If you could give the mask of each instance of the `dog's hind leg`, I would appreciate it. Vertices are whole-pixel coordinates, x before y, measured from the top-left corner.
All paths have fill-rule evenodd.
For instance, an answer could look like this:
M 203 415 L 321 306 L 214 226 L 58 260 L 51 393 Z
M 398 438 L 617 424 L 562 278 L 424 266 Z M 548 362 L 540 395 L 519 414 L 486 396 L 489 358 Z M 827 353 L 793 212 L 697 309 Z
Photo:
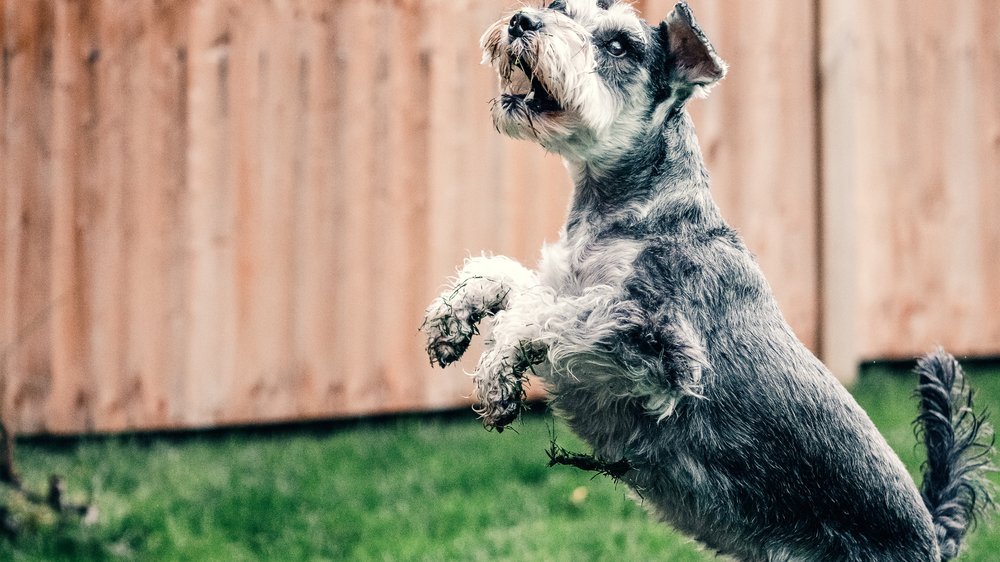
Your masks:
M 473 336 L 478 332 L 477 324 L 485 317 L 491 316 L 506 308 L 513 294 L 538 284 L 537 275 L 512 259 L 502 256 L 482 256 L 468 259 L 451 284 L 427 308 L 422 329 L 427 335 L 427 350 L 430 360 L 443 367 L 459 359 L 467 349 Z

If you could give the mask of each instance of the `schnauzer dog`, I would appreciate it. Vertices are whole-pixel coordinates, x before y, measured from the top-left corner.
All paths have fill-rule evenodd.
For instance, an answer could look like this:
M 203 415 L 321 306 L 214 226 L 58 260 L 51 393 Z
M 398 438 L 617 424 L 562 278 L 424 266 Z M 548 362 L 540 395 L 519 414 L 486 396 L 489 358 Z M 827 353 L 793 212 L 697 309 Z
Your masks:
M 788 327 L 752 254 L 722 217 L 710 194 L 708 175 L 684 103 L 705 93 L 726 74 L 726 67 L 682 2 L 655 28 L 640 19 L 630 5 L 613 0 L 556 0 L 544 8 L 523 7 L 490 27 L 481 39 L 484 58 L 498 73 L 501 92 L 492 107 L 493 122 L 501 134 L 533 141 L 563 157 L 576 186 L 559 242 L 545 246 L 536 272 L 500 256 L 468 259 L 451 286 L 428 307 L 424 324 L 430 358 L 444 367 L 462 356 L 482 319 L 492 316 L 493 330 L 474 376 L 483 424 L 500 431 L 521 412 L 526 372 L 535 372 L 548 390 L 554 410 L 594 449 L 587 463 L 554 450 L 552 460 L 610 473 L 624 481 L 657 516 L 720 553 L 748 561 L 836 560 L 912 562 L 946 560 L 956 556 L 967 527 L 988 499 L 982 477 L 992 447 L 981 418 L 971 413 L 971 397 L 955 359 L 940 350 L 919 362 L 921 410 L 919 422 L 929 452 L 921 491 L 865 413 Z

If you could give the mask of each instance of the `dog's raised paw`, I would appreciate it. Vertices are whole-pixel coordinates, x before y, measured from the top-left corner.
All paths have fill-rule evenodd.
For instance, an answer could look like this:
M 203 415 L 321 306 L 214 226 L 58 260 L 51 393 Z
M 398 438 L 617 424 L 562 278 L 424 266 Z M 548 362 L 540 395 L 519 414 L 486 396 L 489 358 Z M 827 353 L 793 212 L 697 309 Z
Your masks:
M 443 368 L 460 359 L 470 344 L 470 339 L 466 339 L 458 341 L 449 341 L 441 339 L 429 343 L 427 351 L 432 364 L 436 362 L 439 366 Z
M 450 303 L 439 297 L 428 307 L 424 322 L 420 329 L 428 335 L 426 350 L 432 364 L 437 363 L 440 367 L 445 367 L 461 358 L 470 345 L 472 337 L 476 332 L 475 324 L 467 311 L 453 308 Z
M 495 429 L 500 432 L 514 421 L 523 411 L 526 398 L 525 385 L 526 381 L 520 373 L 511 368 L 506 361 L 490 361 L 497 359 L 499 354 L 495 350 L 484 356 L 476 376 L 476 395 L 480 403 L 475 409 L 480 415 L 484 426 L 489 430 Z
M 498 433 L 502 433 L 505 428 L 515 421 L 523 409 L 523 402 L 519 399 L 514 400 L 503 400 L 497 403 L 490 405 L 488 412 L 483 414 L 483 425 L 488 429 L 495 429 Z

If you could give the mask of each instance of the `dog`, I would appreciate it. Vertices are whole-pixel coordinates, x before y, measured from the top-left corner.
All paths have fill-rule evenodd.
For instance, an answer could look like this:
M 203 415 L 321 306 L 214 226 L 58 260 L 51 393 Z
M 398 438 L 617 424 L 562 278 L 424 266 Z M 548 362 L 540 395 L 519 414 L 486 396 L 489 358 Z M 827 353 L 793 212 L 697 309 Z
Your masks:
M 443 367 L 462 357 L 482 320 L 492 317 L 492 331 L 473 378 L 484 426 L 501 432 L 523 410 L 525 375 L 533 371 L 545 384 L 553 408 L 594 451 L 591 457 L 551 454 L 553 460 L 611 474 L 627 484 L 657 516 L 720 554 L 747 561 L 934 561 L 955 558 L 969 525 L 989 501 L 983 477 L 992 449 L 989 428 L 971 411 L 971 396 L 956 360 L 940 350 L 919 361 L 920 425 L 929 454 L 921 491 L 857 402 L 791 332 L 751 252 L 723 219 L 710 194 L 708 175 L 685 104 L 708 93 L 728 69 L 682 2 L 655 28 L 640 18 L 629 4 L 613 0 L 556 0 L 543 7 L 523 7 L 497 21 L 482 36 L 483 61 L 497 71 L 501 92 L 490 109 L 499 133 L 534 142 L 563 157 L 575 187 L 559 242 L 545 246 L 536 271 L 501 256 L 469 258 L 451 284 L 427 309 L 424 325 L 430 359 Z

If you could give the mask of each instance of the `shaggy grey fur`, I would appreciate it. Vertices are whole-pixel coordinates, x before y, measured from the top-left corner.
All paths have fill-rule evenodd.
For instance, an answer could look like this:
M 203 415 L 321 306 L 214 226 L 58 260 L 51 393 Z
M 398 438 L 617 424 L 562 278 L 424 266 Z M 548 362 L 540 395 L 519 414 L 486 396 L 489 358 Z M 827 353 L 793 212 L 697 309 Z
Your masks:
M 790 330 L 751 252 L 722 218 L 710 194 L 708 176 L 684 102 L 722 78 L 726 68 L 682 3 L 657 27 L 650 27 L 622 3 L 590 0 L 558 0 L 544 9 L 524 8 L 491 27 L 483 38 L 485 60 L 498 70 L 502 93 L 492 108 L 498 131 L 532 140 L 564 156 L 576 187 L 561 240 L 544 248 L 537 272 L 502 257 L 471 258 L 451 285 L 429 306 L 424 327 L 432 360 L 444 366 L 462 356 L 481 319 L 493 316 L 493 331 L 474 378 L 485 426 L 501 430 L 521 412 L 524 373 L 532 368 L 543 380 L 555 409 L 593 449 L 594 469 L 620 476 L 660 518 L 719 552 L 747 561 L 834 560 L 934 561 L 953 556 L 977 501 L 949 495 L 963 516 L 941 521 L 886 442 L 857 403 Z M 974 487 L 979 469 L 962 460 L 979 427 L 964 448 L 941 445 L 954 460 L 935 489 Z M 952 421 L 939 416 L 924 424 L 928 433 L 945 434 Z

